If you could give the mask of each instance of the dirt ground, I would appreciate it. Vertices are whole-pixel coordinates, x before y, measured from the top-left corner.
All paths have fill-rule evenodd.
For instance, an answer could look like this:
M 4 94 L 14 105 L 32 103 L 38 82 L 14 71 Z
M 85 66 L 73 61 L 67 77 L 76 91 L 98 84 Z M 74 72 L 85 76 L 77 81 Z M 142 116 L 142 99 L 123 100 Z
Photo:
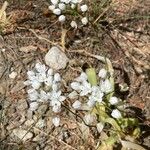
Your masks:
M 60 23 L 56 22 L 56 18 L 48 9 L 49 2 L 45 0 L 8 0 L 9 4 L 6 10 L 8 16 L 11 15 L 11 23 L 1 31 L 0 40 L 0 49 L 5 49 L 5 52 L 0 51 L 0 150 L 43 150 L 69 150 L 76 149 L 80 150 L 89 149 L 93 150 L 98 140 L 96 133 L 91 129 L 90 139 L 85 143 L 81 137 L 81 133 L 76 122 L 79 121 L 75 116 L 64 109 L 60 116 L 63 118 L 63 125 L 57 129 L 52 126 L 51 119 L 51 111 L 49 111 L 47 105 L 43 106 L 39 110 L 36 115 L 37 119 L 41 117 L 45 119 L 46 125 L 43 129 L 40 129 L 33 124 L 28 124 L 27 119 L 29 119 L 27 97 L 26 89 L 23 83 L 27 78 L 26 71 L 32 68 L 37 60 L 44 62 L 43 58 L 47 52 L 53 45 L 50 41 L 60 44 L 61 41 L 62 27 Z M 93 16 L 94 20 L 90 25 L 76 30 L 70 29 L 66 25 L 65 29 L 69 29 L 65 37 L 65 53 L 70 60 L 69 64 L 65 70 L 61 70 L 60 73 L 67 84 L 77 75 L 84 65 L 86 61 L 98 70 L 103 64 L 95 59 L 85 55 L 85 53 L 79 50 L 83 50 L 92 54 L 107 56 L 112 62 L 115 72 L 115 82 L 117 95 L 124 100 L 130 105 L 130 110 L 131 116 L 139 117 L 142 134 L 139 140 L 140 144 L 149 150 L 150 146 L 150 73 L 150 17 L 150 12 L 149 10 L 150 4 L 149 0 L 111 0 L 116 4 L 112 6 L 108 4 L 104 7 L 98 13 Z M 11 136 L 12 130 L 21 126 L 23 129 L 31 130 L 34 134 L 33 138 L 24 143 L 16 139 Z M 126 83 L 129 87 L 129 91 L 121 93 L 119 90 L 119 84 L 123 84 Z M 13 80 L 9 78 L 9 74 L 13 71 L 17 72 L 17 77 Z M 0 0 L 0 5 L 1 7 L 4 1 Z M 65 92 L 69 92 L 69 88 L 65 88 Z M 70 102 L 66 102 L 69 107 Z M 97 0 L 97 4 L 101 2 Z M 101 17 L 97 20 L 96 20 L 99 16 Z

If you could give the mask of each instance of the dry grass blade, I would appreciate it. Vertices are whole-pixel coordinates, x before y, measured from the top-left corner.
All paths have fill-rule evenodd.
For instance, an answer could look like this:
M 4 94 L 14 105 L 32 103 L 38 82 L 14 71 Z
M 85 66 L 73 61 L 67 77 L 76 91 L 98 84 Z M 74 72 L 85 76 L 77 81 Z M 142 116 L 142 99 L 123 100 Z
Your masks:
M 1 9 L 0 10 L 0 27 L 3 28 L 9 23 L 9 21 L 10 17 L 7 18 L 6 16 L 6 12 L 5 11 L 8 5 L 8 3 L 9 2 L 5 1 Z

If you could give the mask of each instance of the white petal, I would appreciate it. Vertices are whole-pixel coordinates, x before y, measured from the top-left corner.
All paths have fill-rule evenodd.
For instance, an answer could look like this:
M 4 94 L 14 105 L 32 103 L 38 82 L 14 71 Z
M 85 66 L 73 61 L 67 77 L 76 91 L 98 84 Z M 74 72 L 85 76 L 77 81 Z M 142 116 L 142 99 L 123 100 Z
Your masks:
M 111 105 L 114 105 L 118 103 L 118 98 L 116 97 L 111 97 L 109 101 Z
M 53 13 L 56 15 L 60 15 L 61 14 L 61 10 L 58 8 L 57 8 L 53 10 Z
M 72 106 L 74 109 L 80 109 L 81 107 L 81 102 L 77 100 L 77 101 L 74 102 Z
M 13 72 L 15 71 L 12 72 L 9 74 L 9 78 L 13 79 L 16 78 L 17 74 L 17 72 Z
M 103 68 L 103 69 L 100 70 L 98 76 L 101 78 L 105 79 L 107 76 L 107 70 Z
M 83 25 L 87 25 L 88 21 L 87 17 L 85 17 L 81 19 L 81 21 Z
M 111 116 L 117 119 L 121 118 L 122 116 L 119 110 L 118 109 L 114 109 L 111 114 Z
M 72 92 L 67 96 L 71 99 L 75 99 L 78 98 L 78 93 L 76 91 L 74 91 Z
M 89 125 L 93 123 L 94 119 L 94 116 L 90 114 L 86 114 L 84 117 L 84 121 L 87 122 L 85 123 Z
M 54 76 L 54 81 L 57 82 L 61 81 L 61 78 L 59 73 L 56 73 Z
M 88 6 L 85 4 L 80 7 L 82 12 L 86 12 L 88 10 Z
M 80 90 L 80 83 L 76 82 L 72 82 L 71 84 L 71 88 L 77 91 Z
M 56 128 L 57 127 L 60 125 L 60 118 L 56 117 L 52 119 L 52 122 Z
M 59 0 L 51 0 L 51 2 L 53 5 L 57 5 Z
M 70 25 L 72 26 L 70 27 L 77 29 L 77 23 L 75 21 L 71 21 Z
M 64 3 L 59 3 L 58 5 L 59 9 L 64 10 L 65 10 L 66 6 Z
M 47 8 L 52 11 L 55 9 L 55 5 L 51 5 Z

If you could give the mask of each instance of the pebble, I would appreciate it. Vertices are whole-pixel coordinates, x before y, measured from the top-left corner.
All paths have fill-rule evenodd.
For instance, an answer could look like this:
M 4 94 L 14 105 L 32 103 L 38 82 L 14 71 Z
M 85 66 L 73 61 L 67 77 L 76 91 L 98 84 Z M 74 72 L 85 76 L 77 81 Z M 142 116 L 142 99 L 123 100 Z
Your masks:
M 49 66 L 55 70 L 64 69 L 66 66 L 69 60 L 65 54 L 66 53 L 64 53 L 57 47 L 55 46 L 51 48 L 45 56 L 45 63 Z
M 32 138 L 33 137 L 33 133 L 25 130 L 23 129 L 21 129 L 17 128 L 19 129 L 14 129 L 13 132 L 13 134 L 21 140 L 25 142 L 26 141 Z

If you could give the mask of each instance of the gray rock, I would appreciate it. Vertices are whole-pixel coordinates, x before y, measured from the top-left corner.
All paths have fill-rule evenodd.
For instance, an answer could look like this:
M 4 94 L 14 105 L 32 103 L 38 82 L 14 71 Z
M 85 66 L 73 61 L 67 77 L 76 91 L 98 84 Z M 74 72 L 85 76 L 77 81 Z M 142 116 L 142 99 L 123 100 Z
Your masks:
M 57 47 L 55 46 L 51 48 L 45 56 L 45 63 L 49 66 L 55 70 L 64 69 L 66 66 L 69 60 L 65 54 L 66 53 L 64 53 Z

